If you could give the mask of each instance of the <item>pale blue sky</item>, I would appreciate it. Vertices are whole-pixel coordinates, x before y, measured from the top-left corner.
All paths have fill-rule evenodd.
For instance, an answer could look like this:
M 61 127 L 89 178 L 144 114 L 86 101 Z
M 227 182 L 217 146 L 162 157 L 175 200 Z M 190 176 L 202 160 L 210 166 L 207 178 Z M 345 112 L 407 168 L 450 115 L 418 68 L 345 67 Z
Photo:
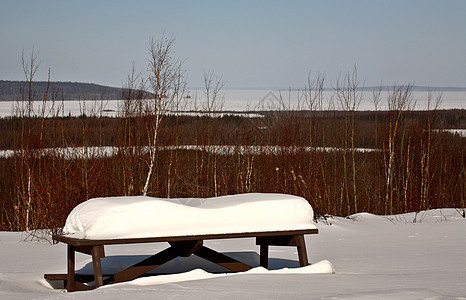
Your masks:
M 356 64 L 360 78 L 365 79 L 367 85 L 413 83 L 428 86 L 466 86 L 466 1 L 439 0 L 435 1 L 423 0 L 309 1 L 127 1 L 0 0 L 0 80 L 19 80 L 23 78 L 20 60 L 22 49 L 28 54 L 34 46 L 39 53 L 40 65 L 37 80 L 46 80 L 48 68 L 51 69 L 52 80 L 88 82 L 121 87 L 134 60 L 139 69 L 144 70 L 148 55 L 146 46 L 151 36 L 158 39 L 164 31 L 176 37 L 176 55 L 184 60 L 191 87 L 202 86 L 203 70 L 213 70 L 227 81 L 227 88 L 273 88 L 304 87 L 309 71 L 325 73 L 328 85 L 335 80 L 339 73 L 350 71 Z

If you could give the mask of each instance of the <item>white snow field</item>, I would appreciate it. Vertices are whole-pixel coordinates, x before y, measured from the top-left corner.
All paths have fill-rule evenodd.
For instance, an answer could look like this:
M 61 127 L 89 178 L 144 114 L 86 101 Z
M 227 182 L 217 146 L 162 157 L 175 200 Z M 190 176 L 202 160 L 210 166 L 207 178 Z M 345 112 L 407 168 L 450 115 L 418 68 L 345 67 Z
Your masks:
M 289 106 L 288 109 L 296 109 L 299 103 L 298 98 L 302 102 L 304 90 L 287 89 L 221 89 L 225 100 L 222 109 L 230 114 L 239 115 L 243 112 L 253 112 L 263 110 L 271 110 L 282 109 L 284 104 Z M 52 104 L 55 112 L 59 106 L 59 115 L 70 116 L 80 116 L 84 111 L 87 115 L 106 116 L 115 116 L 121 113 L 122 104 L 122 100 L 94 100 L 90 99 L 79 101 L 76 100 L 58 101 Z M 466 104 L 465 99 L 466 95 L 464 91 L 453 91 L 448 89 L 443 91 L 439 90 L 442 96 L 441 109 L 466 109 Z M 428 92 L 415 90 L 411 93 L 416 103 L 415 109 L 420 110 L 428 109 L 426 100 L 428 97 Z M 18 105 L 16 101 L 0 101 L 0 117 L 8 117 L 14 115 L 14 108 Z M 323 109 L 339 109 L 338 104 L 334 102 L 334 90 L 327 90 L 323 92 Z M 362 100 L 357 110 L 374 110 L 374 105 L 372 99 L 373 95 L 371 91 L 365 91 L 362 96 Z M 378 108 L 380 110 L 384 110 L 388 109 L 387 101 L 383 101 L 388 98 L 389 91 L 383 90 L 381 94 L 383 100 Z M 191 90 L 192 97 L 201 100 L 204 91 L 200 90 Z M 43 101 L 34 101 L 35 111 L 39 111 Z M 192 104 L 187 109 L 199 110 L 199 108 Z M 50 111 L 52 102 L 49 102 L 46 112 Z M 215 113 L 220 117 L 224 113 Z M 437 89 L 433 88 L 434 95 Z M 258 116 L 254 115 L 246 114 L 250 116 Z M 394 88 L 390 87 L 390 91 Z
M 27 234 L 20 232 L 0 232 L 0 299 L 195 299 L 466 299 L 466 219 L 461 216 L 462 211 L 451 209 L 441 209 L 393 216 L 379 216 L 363 213 L 344 218 L 336 217 L 321 220 L 316 224 L 320 234 L 306 236 L 306 244 L 311 266 L 299 268 L 295 247 L 270 247 L 270 271 L 256 267 L 249 272 L 232 274 L 218 274 L 218 267 L 195 257 L 177 259 L 161 267 L 157 272 L 173 274 L 145 277 L 124 283 L 106 286 L 90 291 L 68 293 L 57 285 L 53 286 L 43 278 L 43 273 L 62 273 L 66 271 L 66 248 L 64 244 L 51 245 L 47 242 L 25 241 Z M 121 268 L 167 247 L 164 243 L 106 246 L 106 257 L 103 261 L 104 273 Z M 205 241 L 207 246 L 219 251 L 224 251 L 245 262 L 258 264 L 258 249 L 253 238 Z M 90 256 L 78 254 L 76 259 L 77 267 L 83 273 L 91 272 Z

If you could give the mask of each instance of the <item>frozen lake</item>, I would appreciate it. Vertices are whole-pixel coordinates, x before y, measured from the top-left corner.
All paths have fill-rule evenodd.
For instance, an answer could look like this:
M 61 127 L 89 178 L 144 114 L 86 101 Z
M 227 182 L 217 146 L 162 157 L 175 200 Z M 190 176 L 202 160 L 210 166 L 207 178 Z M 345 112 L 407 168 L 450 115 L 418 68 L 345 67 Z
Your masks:
M 225 101 L 223 108 L 224 111 L 234 111 L 238 112 L 277 109 L 297 109 L 295 108 L 307 109 L 308 107 L 303 103 L 304 99 L 302 90 L 278 90 L 252 89 L 248 90 L 236 89 L 229 89 L 223 91 Z M 88 100 L 83 101 L 64 101 L 63 115 L 79 116 L 84 110 L 88 115 L 92 114 L 110 116 L 115 116 L 120 110 L 122 100 L 106 100 L 102 101 Z M 455 108 L 466 109 L 466 92 L 462 91 L 447 91 L 442 93 L 442 100 L 441 109 L 450 109 Z M 324 91 L 322 109 L 341 109 L 334 96 L 334 91 Z M 415 110 L 421 110 L 427 109 L 427 91 L 414 91 L 413 98 L 416 103 Z M 190 105 L 186 110 L 196 110 L 196 104 L 199 109 L 204 95 L 202 90 L 192 90 L 190 93 Z M 13 114 L 15 103 L 14 101 L 2 101 L 0 104 L 0 117 L 12 116 Z M 374 105 L 372 101 L 372 92 L 366 91 L 360 104 L 358 110 L 374 110 Z M 382 98 L 380 106 L 378 110 L 387 110 L 387 92 L 382 92 Z M 42 104 L 40 101 L 36 104 L 38 108 Z

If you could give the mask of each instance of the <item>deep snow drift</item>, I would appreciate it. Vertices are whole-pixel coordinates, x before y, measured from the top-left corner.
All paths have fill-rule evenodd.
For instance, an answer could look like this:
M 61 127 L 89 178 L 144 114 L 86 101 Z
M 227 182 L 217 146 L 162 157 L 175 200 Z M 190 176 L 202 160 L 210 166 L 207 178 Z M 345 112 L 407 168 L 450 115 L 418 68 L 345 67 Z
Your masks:
M 99 239 L 126 238 L 157 237 L 212 234 L 293 230 L 306 229 L 314 229 L 313 218 L 313 209 L 305 199 L 297 196 L 282 194 L 260 193 L 250 193 L 224 196 L 211 198 L 191 198 L 169 199 L 138 196 L 94 198 L 80 204 L 73 209 L 67 218 L 63 233 L 76 238 Z
M 46 242 L 24 241 L 25 233 L 0 232 L 0 299 L 125 299 L 152 299 L 156 298 L 207 299 L 217 298 L 228 299 L 274 298 L 303 299 L 466 299 L 464 280 L 466 273 L 466 221 L 455 208 L 392 216 L 377 216 L 369 214 L 359 214 L 344 218 L 328 218 L 325 222 L 321 219 L 317 225 L 320 234 L 305 237 L 310 262 L 314 265 L 299 269 L 295 247 L 270 247 L 270 266 L 272 271 L 256 268 L 249 272 L 236 274 L 214 274 L 216 266 L 195 257 L 177 259 L 159 268 L 161 273 L 181 272 L 179 274 L 151 276 L 124 283 L 103 287 L 92 291 L 68 293 L 62 289 L 54 288 L 42 278 L 44 273 L 62 273 L 66 271 L 66 245 L 51 245 Z M 111 246 L 105 248 L 107 256 L 103 261 L 104 272 L 118 269 L 167 247 L 164 243 Z M 248 263 L 258 263 L 258 249 L 253 238 L 206 241 L 206 245 L 216 250 L 225 252 Z M 90 256 L 78 254 L 76 267 L 83 272 L 91 271 Z M 335 274 L 308 274 L 314 272 L 327 273 L 333 264 Z

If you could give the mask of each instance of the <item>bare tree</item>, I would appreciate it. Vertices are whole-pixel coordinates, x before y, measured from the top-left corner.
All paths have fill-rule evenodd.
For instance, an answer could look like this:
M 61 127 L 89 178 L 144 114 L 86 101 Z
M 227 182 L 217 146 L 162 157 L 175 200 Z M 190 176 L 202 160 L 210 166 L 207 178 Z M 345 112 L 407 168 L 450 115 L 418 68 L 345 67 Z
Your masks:
M 385 157 L 386 167 L 386 180 L 385 203 L 385 213 L 393 214 L 393 205 L 394 179 L 395 165 L 397 140 L 398 136 L 403 119 L 403 112 L 413 108 L 414 102 L 412 95 L 412 83 L 405 86 L 394 86 L 392 91 L 389 92 L 387 100 L 388 102 L 389 116 L 387 153 Z
M 222 90 L 226 83 L 221 76 L 216 76 L 213 71 L 209 70 L 210 71 L 204 71 L 204 93 L 205 99 L 201 102 L 201 106 L 203 111 L 208 113 L 209 117 L 215 117 L 217 112 L 221 111 L 223 108 L 225 100 L 223 95 Z
M 16 225 L 18 229 L 27 231 L 37 229 L 42 221 L 51 215 L 39 215 L 47 209 L 47 196 L 42 193 L 40 186 L 44 186 L 46 179 L 43 175 L 47 166 L 44 163 L 43 155 L 45 146 L 45 135 L 47 130 L 45 124 L 46 118 L 57 115 L 54 105 L 58 93 L 50 93 L 50 69 L 48 72 L 48 78 L 46 88 L 43 95 L 37 96 L 34 81 L 39 65 L 38 58 L 38 52 L 33 48 L 29 57 L 22 51 L 21 61 L 25 80 L 21 86 L 20 97 L 15 104 L 15 114 L 19 119 L 19 127 L 17 131 L 18 135 L 15 154 L 15 172 L 17 175 L 17 198 L 15 202 Z M 47 153 L 53 153 L 52 149 Z
M 309 72 L 308 76 L 307 85 L 305 85 L 303 96 L 305 104 L 304 102 L 305 107 L 309 110 L 309 128 L 310 132 L 309 139 L 309 146 L 314 148 L 316 142 L 314 138 L 314 133 L 316 124 L 314 119 L 315 117 L 315 112 L 318 111 L 323 112 L 323 95 L 324 87 L 325 75 L 318 73 L 316 78 L 311 78 L 311 74 Z
M 432 132 L 436 119 L 436 115 L 437 111 L 440 107 L 442 100 L 442 95 L 439 91 L 435 93 L 429 89 L 427 97 L 427 111 L 429 111 L 429 114 L 426 126 L 427 127 L 422 134 L 426 136 L 421 141 L 421 175 L 420 200 L 422 209 L 429 209 L 427 202 L 430 196 L 430 183 L 432 175 L 431 166 L 432 162 L 433 140 Z
M 158 147 L 158 136 L 162 120 L 169 110 L 176 108 L 178 99 L 183 98 L 179 96 L 184 94 L 186 85 L 185 76 L 181 61 L 173 56 L 174 52 L 175 39 L 173 36 L 169 37 L 163 35 L 158 41 L 151 37 L 148 47 L 149 55 L 148 70 L 148 86 L 152 95 L 151 103 L 148 107 L 148 111 L 153 117 L 147 129 L 149 140 L 149 155 L 148 170 L 143 190 L 143 195 L 147 195 L 153 173 L 158 171 L 157 159 Z M 156 190 L 158 187 L 158 180 L 156 180 Z
M 203 92 L 204 96 L 200 103 L 200 107 L 207 115 L 205 119 L 206 122 L 203 134 L 205 136 L 203 146 L 204 148 L 201 155 L 200 175 L 205 172 L 207 183 L 207 187 L 211 177 L 213 182 L 214 196 L 218 196 L 218 183 L 217 164 L 218 154 L 214 149 L 217 143 L 217 130 L 213 124 L 214 118 L 218 118 L 218 114 L 223 108 L 225 100 L 222 90 L 226 83 L 221 76 L 215 75 L 214 71 L 208 70 L 210 71 L 204 71 L 204 88 Z M 209 171 L 210 167 L 212 170 L 212 175 Z
M 134 61 L 122 90 L 122 106 L 119 108 L 121 119 L 118 130 L 119 138 L 119 153 L 121 160 L 123 187 L 125 195 L 130 195 L 137 194 L 137 187 L 139 179 L 143 152 L 143 143 L 145 135 L 144 116 L 146 111 L 145 107 L 147 103 L 146 98 L 148 94 L 145 87 L 145 80 L 141 72 L 137 72 Z
M 375 88 L 372 92 L 372 101 L 374 105 L 375 115 L 375 140 L 375 148 L 378 147 L 378 113 L 380 109 L 380 103 L 382 99 L 381 95 L 382 89 L 382 85 L 378 86 L 380 87 Z
M 375 134 L 374 141 L 374 148 L 376 151 L 379 147 L 379 125 L 378 116 L 382 99 L 382 89 L 384 88 L 380 85 L 372 91 L 372 101 L 374 105 L 374 136 Z M 382 174 L 381 172 L 377 171 L 377 179 L 375 184 L 376 194 L 374 196 L 376 200 L 382 199 L 382 194 L 383 190 L 381 182 Z M 379 155 L 378 151 L 374 157 L 374 161 L 376 166 L 376 170 L 379 170 L 380 162 Z
M 346 194 L 348 198 L 348 215 L 350 212 L 348 184 L 347 167 L 346 157 L 348 149 L 348 138 L 350 141 L 350 147 L 351 157 L 353 200 L 354 210 L 358 212 L 356 176 L 355 141 L 355 111 L 358 109 L 363 97 L 363 83 L 361 87 L 361 82 L 358 78 L 356 66 L 354 68 L 352 73 L 346 73 L 343 77 L 339 76 L 337 79 L 336 88 L 336 97 L 345 114 L 345 134 L 343 159 Z
M 325 133 L 321 123 L 320 126 L 320 131 L 317 127 L 318 123 L 316 119 L 317 113 L 323 114 L 323 98 L 325 75 L 320 73 L 319 72 L 315 78 L 311 78 L 311 73 L 308 74 L 307 84 L 305 86 L 303 95 L 304 101 L 304 107 L 309 110 L 309 147 L 311 148 L 308 167 L 310 180 L 313 180 L 312 185 L 307 184 L 301 174 L 298 176 L 304 187 L 312 193 L 311 195 L 316 199 L 315 202 L 321 202 L 327 197 L 325 189 L 321 192 L 317 187 L 319 186 L 318 181 L 322 180 L 324 187 L 327 183 L 327 179 L 325 177 L 325 168 L 322 156 L 322 152 L 317 150 L 317 143 L 319 142 L 323 147 L 325 142 Z M 319 170 L 320 170 L 321 176 L 317 176 Z M 312 186 L 313 192 L 309 189 Z M 321 136 L 317 137 L 318 132 Z
M 36 97 L 35 91 L 33 87 L 33 80 L 37 71 L 39 64 L 37 60 L 38 54 L 33 48 L 30 57 L 26 58 L 24 51 L 22 52 L 21 61 L 25 80 L 21 92 L 21 98 L 20 103 L 17 103 L 16 113 L 21 117 L 20 150 L 21 172 L 21 191 L 20 191 L 17 205 L 18 215 L 24 217 L 24 228 L 27 232 L 30 228 L 30 216 L 32 208 L 32 197 L 33 182 L 31 154 L 31 142 L 32 129 L 31 118 L 34 117 L 34 101 Z M 20 212 L 22 207 L 24 207 L 24 213 Z M 23 178 L 25 172 L 26 178 Z

